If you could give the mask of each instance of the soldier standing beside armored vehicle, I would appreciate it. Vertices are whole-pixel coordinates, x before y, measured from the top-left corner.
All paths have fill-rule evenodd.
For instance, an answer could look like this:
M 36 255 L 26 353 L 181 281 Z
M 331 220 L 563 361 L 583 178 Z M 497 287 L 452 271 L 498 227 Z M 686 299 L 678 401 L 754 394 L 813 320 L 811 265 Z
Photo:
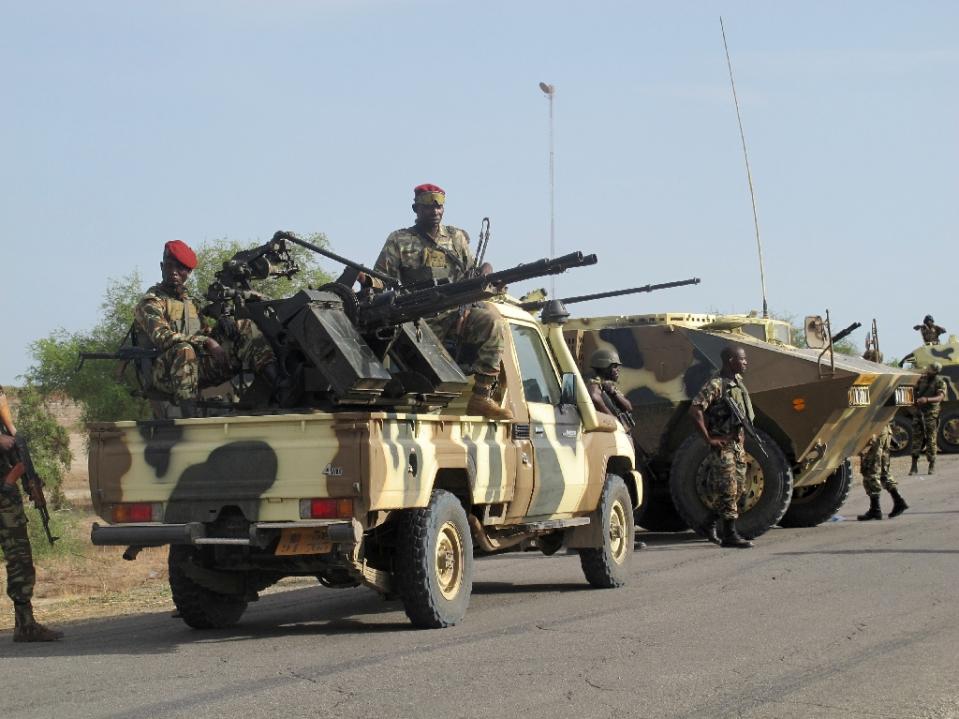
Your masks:
M 924 447 L 928 463 L 928 474 L 934 474 L 937 450 L 937 436 L 941 402 L 945 399 L 947 391 L 945 379 L 940 375 L 943 366 L 938 362 L 932 362 L 915 385 L 915 403 L 917 410 L 913 416 L 912 462 L 909 475 L 919 474 L 918 461 Z
M 940 336 L 946 332 L 945 328 L 935 324 L 934 318 L 930 315 L 926 315 L 922 324 L 914 326 L 914 330 L 920 331 L 924 344 L 938 345 Z
M 445 205 L 445 191 L 436 185 L 426 184 L 414 187 L 414 203 L 412 207 L 416 217 L 414 226 L 394 231 L 388 237 L 373 269 L 395 278 L 403 285 L 426 281 L 446 280 L 454 282 L 465 278 L 474 263 L 467 232 L 441 223 Z M 467 414 L 476 414 L 499 420 L 512 420 L 511 410 L 499 406 L 492 396 L 499 373 L 505 342 L 506 325 L 499 314 L 486 303 L 477 303 L 469 307 L 444 312 L 428 322 L 442 343 L 453 347 L 453 353 L 458 361 L 468 364 L 475 381 L 473 393 L 466 408 Z M 477 269 L 487 275 L 492 269 L 488 263 Z
M 888 516 L 893 518 L 903 513 L 909 506 L 898 491 L 897 484 L 890 471 L 891 447 L 893 428 L 891 422 L 879 433 L 872 436 L 860 455 L 860 469 L 863 479 L 863 486 L 870 500 L 870 506 L 866 513 L 857 516 L 858 521 L 879 520 L 883 518 L 880 505 L 881 489 L 887 489 L 894 501 L 893 507 Z
M 166 242 L 161 264 L 162 282 L 150 288 L 135 308 L 135 324 L 148 344 L 160 351 L 153 364 L 152 379 L 154 388 L 173 397 L 183 418 L 196 416 L 196 399 L 201 388 L 227 381 L 234 372 L 249 364 L 276 388 L 280 384 L 279 372 L 272 349 L 250 320 L 237 320 L 230 323 L 229 337 L 223 337 L 226 349 L 213 337 L 204 333 L 197 310 L 187 293 L 185 284 L 197 262 L 195 253 L 181 240 Z
M 617 385 L 620 373 L 621 362 L 617 353 L 613 350 L 599 349 L 592 353 L 589 364 L 595 374 L 587 380 L 587 387 L 594 406 L 600 412 L 620 417 L 622 414 L 631 415 L 632 405 L 619 389 Z
M 738 534 L 735 525 L 738 515 L 738 501 L 744 489 L 746 477 L 746 454 L 744 446 L 744 428 L 736 419 L 727 402 L 732 402 L 738 407 L 740 415 L 750 422 L 754 419 L 753 407 L 741 375 L 748 367 L 744 348 L 728 346 L 723 349 L 721 355 L 723 365 L 721 371 L 709 379 L 692 402 L 689 412 L 694 422 L 710 448 L 708 461 L 710 487 L 718 497 L 719 535 L 715 515 L 706 524 L 706 535 L 709 540 L 724 547 L 746 548 L 754 546 Z
M 4 554 L 7 576 L 7 593 L 14 604 L 15 617 L 14 642 L 46 642 L 61 639 L 64 633 L 46 627 L 35 620 L 32 608 L 32 596 L 36 577 L 23 502 L 17 483 L 24 470 L 24 465 L 18 462 L 12 463 L 9 458 L 14 446 L 15 429 L 4 390 L 0 386 L 0 420 L 4 433 L 0 435 L 0 548 Z

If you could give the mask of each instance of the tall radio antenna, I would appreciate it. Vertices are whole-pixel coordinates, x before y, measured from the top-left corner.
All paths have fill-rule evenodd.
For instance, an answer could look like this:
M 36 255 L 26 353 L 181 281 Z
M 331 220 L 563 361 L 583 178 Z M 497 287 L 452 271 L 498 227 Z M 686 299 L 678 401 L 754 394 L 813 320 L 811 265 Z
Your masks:
M 756 201 L 747 150 L 740 110 L 729 53 L 722 17 L 720 17 L 720 21 L 726 59 L 741 139 L 751 201 L 758 252 L 762 295 L 762 318 L 768 318 L 768 311 L 764 270 L 764 263 Z

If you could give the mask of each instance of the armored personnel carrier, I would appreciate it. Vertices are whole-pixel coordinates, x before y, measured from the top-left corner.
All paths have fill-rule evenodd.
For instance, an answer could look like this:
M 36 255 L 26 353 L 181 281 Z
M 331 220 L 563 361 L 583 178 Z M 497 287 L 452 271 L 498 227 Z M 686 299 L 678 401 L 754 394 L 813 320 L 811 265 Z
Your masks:
M 940 453 L 952 453 L 959 452 L 959 372 L 959 339 L 953 334 L 946 343 L 935 345 L 921 345 L 903 359 L 902 365 L 923 372 L 932 362 L 939 362 L 942 366 L 942 376 L 946 379 L 947 389 L 947 398 L 941 405 L 938 435 L 938 448 Z M 914 409 L 904 408 L 897 413 L 894 420 L 893 447 L 893 455 L 900 456 L 909 454 L 913 435 L 912 420 Z
M 757 415 L 755 426 L 764 446 L 747 437 L 746 446 L 750 459 L 743 511 L 737 526 L 744 536 L 756 537 L 778 523 L 786 527 L 814 526 L 833 516 L 850 492 L 851 468 L 848 458 L 860 452 L 870 435 L 892 419 L 898 407 L 911 405 L 915 374 L 828 351 L 827 342 L 819 341 L 820 350 L 794 346 L 788 322 L 743 315 L 670 313 L 660 314 L 580 318 L 566 324 L 566 339 L 584 372 L 591 354 L 598 348 L 615 349 L 622 362 L 619 386 L 632 404 L 635 426 L 632 431 L 644 482 L 644 503 L 637 513 L 637 523 L 651 530 L 674 531 L 689 527 L 702 532 L 712 500 L 706 492 L 704 460 L 708 450 L 688 416 L 689 403 L 712 373 L 721 366 L 720 352 L 732 343 L 746 348 L 749 364 L 745 379 Z M 809 345 L 821 340 L 823 322 L 807 317 Z
M 291 407 L 249 407 L 256 394 L 240 385 L 235 407 L 216 407 L 218 416 L 95 424 L 90 429 L 89 476 L 95 512 L 110 524 L 93 526 L 92 543 L 127 547 L 123 557 L 133 560 L 142 547 L 169 546 L 169 577 L 173 599 L 185 623 L 199 629 L 234 625 L 260 591 L 286 576 L 315 576 L 323 586 L 346 588 L 362 585 L 400 599 L 412 624 L 436 629 L 458 623 L 467 611 L 473 580 L 474 556 L 530 548 L 552 555 L 563 546 L 577 553 L 587 582 L 599 588 L 623 585 L 633 547 L 634 513 L 643 496 L 631 438 L 615 420 L 595 411 L 557 321 L 542 323 L 503 296 L 500 285 L 596 262 L 594 257 L 575 253 L 457 282 L 394 288 L 367 296 L 354 296 L 351 278 L 275 301 L 255 295 L 249 280 L 290 271 L 285 243 L 299 239 L 279 232 L 271 243 L 228 262 L 208 295 L 216 312 L 254 320 L 292 377 Z M 509 329 L 496 401 L 511 410 L 514 420 L 500 421 L 465 414 L 460 400 L 470 383 L 423 318 L 482 299 L 492 300 Z

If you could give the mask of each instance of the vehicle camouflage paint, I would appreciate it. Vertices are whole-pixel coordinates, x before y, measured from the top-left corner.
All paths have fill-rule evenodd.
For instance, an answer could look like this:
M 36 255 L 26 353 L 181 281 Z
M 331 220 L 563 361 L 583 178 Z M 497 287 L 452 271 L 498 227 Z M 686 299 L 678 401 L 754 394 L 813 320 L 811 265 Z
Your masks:
M 517 306 L 497 303 L 509 328 L 498 397 L 515 415 L 511 423 L 464 415 L 465 395 L 435 412 L 295 410 L 274 414 L 98 424 L 91 427 L 90 482 L 95 511 L 111 526 L 94 525 L 93 544 L 128 546 L 125 556 L 132 558 L 142 546 L 170 545 L 170 581 L 174 600 L 185 622 L 198 629 L 233 625 L 257 593 L 286 575 L 315 576 L 327 587 L 350 587 L 362 584 L 388 595 L 398 595 L 415 626 L 438 627 L 456 623 L 464 615 L 472 587 L 473 555 L 535 547 L 550 555 L 563 546 L 579 551 L 586 580 L 598 587 L 622 585 L 633 544 L 633 515 L 643 496 L 631 438 L 613 419 L 595 412 L 559 324 L 543 325 Z
M 645 483 L 644 504 L 637 513 L 637 523 L 651 530 L 703 529 L 712 499 L 706 495 L 704 459 L 708 450 L 688 415 L 689 403 L 709 377 L 721 366 L 720 354 L 726 346 L 739 345 L 746 350 L 749 364 L 745 379 L 757 415 L 755 424 L 769 456 L 763 456 L 753 440 L 747 438 L 746 447 L 750 460 L 743 512 L 737 526 L 744 536 L 755 537 L 777 523 L 787 526 L 814 526 L 833 516 L 848 494 L 852 474 L 847 459 L 859 453 L 870 436 L 893 418 L 898 404 L 910 404 L 917 375 L 837 353 L 832 367 L 827 351 L 820 362 L 821 350 L 801 349 L 791 345 L 790 326 L 786 322 L 749 316 L 670 313 L 660 314 L 571 319 L 565 330 L 569 345 L 583 370 L 592 352 L 599 348 L 615 349 L 622 361 L 619 385 L 632 404 L 636 425 L 632 432 Z
M 922 345 L 905 357 L 902 364 L 922 372 L 933 362 L 939 362 L 943 368 L 941 374 L 946 380 L 947 388 L 947 398 L 941 404 L 938 434 L 938 449 L 940 453 L 952 453 L 959 452 L 959 372 L 959 340 L 955 335 L 951 335 L 946 343 L 935 345 Z M 912 408 L 904 408 L 897 413 L 894 426 L 893 447 L 893 455 L 900 456 L 909 454 L 912 437 L 912 416 L 916 410 Z

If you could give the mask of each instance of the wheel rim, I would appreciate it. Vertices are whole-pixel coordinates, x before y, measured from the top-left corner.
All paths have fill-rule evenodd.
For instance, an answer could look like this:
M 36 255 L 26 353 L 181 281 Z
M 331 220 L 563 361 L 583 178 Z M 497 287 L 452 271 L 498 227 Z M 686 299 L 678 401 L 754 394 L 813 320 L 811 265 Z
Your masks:
M 460 590 L 463 578 L 464 554 L 462 538 L 455 525 L 451 522 L 446 522 L 441 527 L 437 538 L 435 554 L 435 573 L 438 586 L 441 593 L 446 599 L 453 599 Z
M 611 507 L 609 525 L 610 552 L 613 559 L 616 563 L 621 564 L 624 560 L 628 552 L 628 524 L 627 511 L 620 500 L 616 500 Z
M 892 436 L 890 444 L 890 448 L 892 452 L 898 452 L 907 448 L 909 441 L 909 434 L 900 424 L 894 424 L 893 427 Z
M 764 490 L 765 481 L 763 472 L 759 464 L 748 452 L 746 458 L 747 462 L 746 475 L 743 487 L 743 491 L 739 501 L 742 513 L 749 512 L 760 500 Z M 718 506 L 718 495 L 710 490 L 709 483 L 709 473 L 708 462 L 704 461 L 698 469 L 696 480 L 697 491 L 702 502 L 709 509 L 715 511 Z
M 946 443 L 955 446 L 959 446 L 959 417 L 953 416 L 945 420 L 942 426 L 942 436 Z

